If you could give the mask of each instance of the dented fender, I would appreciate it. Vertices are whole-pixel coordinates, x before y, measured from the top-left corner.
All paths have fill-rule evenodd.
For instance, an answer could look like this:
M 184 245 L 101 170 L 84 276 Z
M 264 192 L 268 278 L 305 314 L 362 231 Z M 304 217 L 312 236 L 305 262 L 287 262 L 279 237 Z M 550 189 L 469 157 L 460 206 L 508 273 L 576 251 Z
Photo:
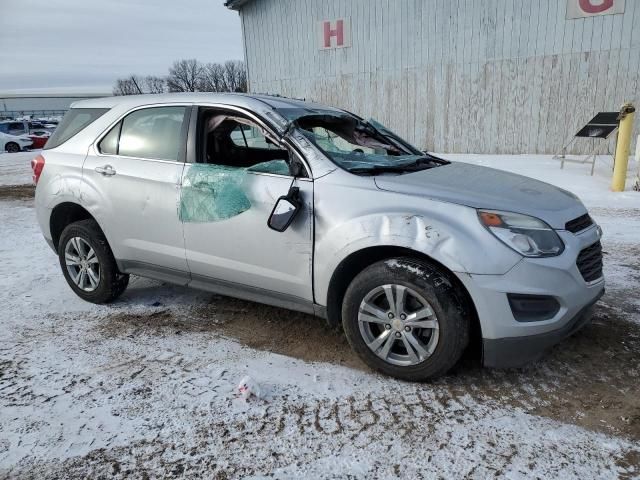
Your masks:
M 70 154 L 62 155 L 56 152 L 45 151 L 41 154 L 45 157 L 45 166 L 40 177 L 36 190 L 35 199 L 37 219 L 46 240 L 51 245 L 52 236 L 50 229 L 50 219 L 51 213 L 55 207 L 63 203 L 69 203 L 82 204 L 82 163 L 85 157 L 84 155 L 74 155 Z
M 401 247 L 429 256 L 453 272 L 480 274 L 504 274 L 521 260 L 521 256 L 512 251 L 495 239 L 478 221 L 476 210 L 469 207 L 420 197 L 381 191 L 376 188 L 371 177 L 357 177 L 341 172 L 350 177 L 343 183 L 338 175 L 332 174 L 315 182 L 316 218 L 314 264 L 314 285 L 316 302 L 326 306 L 329 284 L 333 273 L 339 265 L 353 253 L 372 247 Z

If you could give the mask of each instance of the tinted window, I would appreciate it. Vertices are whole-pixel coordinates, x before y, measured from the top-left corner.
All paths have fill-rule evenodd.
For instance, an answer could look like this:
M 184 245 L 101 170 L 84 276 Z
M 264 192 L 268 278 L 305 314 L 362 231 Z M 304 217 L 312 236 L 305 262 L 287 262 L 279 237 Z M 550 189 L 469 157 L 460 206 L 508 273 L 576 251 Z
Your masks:
M 120 132 L 120 128 L 123 122 L 119 122 L 116 126 L 113 127 L 110 131 L 100 142 L 99 147 L 99 151 L 104 154 L 112 155 L 116 155 L 118 152 L 118 144 Z
M 182 143 L 182 130 L 186 107 L 156 107 L 135 111 L 124 118 L 120 135 L 118 153 L 119 155 L 143 158 L 170 160 L 178 161 Z
M 19 122 L 14 122 L 9 124 L 9 129 L 10 133 L 23 133 L 26 131 L 25 126 L 23 123 Z
M 46 143 L 45 149 L 55 148 L 68 140 L 108 111 L 108 109 L 74 108 L 67 112 L 53 134 Z

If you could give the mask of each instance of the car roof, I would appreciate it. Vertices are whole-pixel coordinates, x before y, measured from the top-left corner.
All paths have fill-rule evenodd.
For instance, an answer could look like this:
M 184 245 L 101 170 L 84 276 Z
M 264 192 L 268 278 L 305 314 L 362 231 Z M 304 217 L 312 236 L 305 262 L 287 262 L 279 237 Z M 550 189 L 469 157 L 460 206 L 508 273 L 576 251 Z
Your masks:
M 126 105 L 132 108 L 145 105 L 176 103 L 219 103 L 252 109 L 265 109 L 265 104 L 274 109 L 297 108 L 332 110 L 341 113 L 340 109 L 300 99 L 295 99 L 273 95 L 261 94 L 193 92 L 195 93 L 181 93 L 151 94 L 95 98 L 74 102 L 70 108 L 111 108 L 118 106 Z

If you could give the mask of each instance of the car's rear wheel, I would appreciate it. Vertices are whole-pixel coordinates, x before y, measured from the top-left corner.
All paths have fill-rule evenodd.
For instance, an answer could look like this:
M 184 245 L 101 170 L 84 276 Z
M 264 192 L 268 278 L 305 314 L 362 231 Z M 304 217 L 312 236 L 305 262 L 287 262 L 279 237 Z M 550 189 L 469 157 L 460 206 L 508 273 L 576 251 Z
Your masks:
M 461 296 L 445 272 L 425 262 L 409 258 L 398 258 L 375 263 L 360 273 L 352 282 L 345 295 L 342 312 L 344 330 L 351 346 L 367 365 L 392 376 L 411 381 L 423 381 L 445 374 L 460 358 L 469 340 L 469 323 L 459 300 Z
M 10 153 L 15 153 L 20 152 L 21 148 L 20 147 L 17 143 L 13 142 L 8 142 L 5 146 L 5 150 Z
M 123 293 L 128 285 L 129 275 L 121 274 L 118 270 L 115 260 L 107 241 L 97 223 L 90 219 L 73 223 L 66 227 L 61 234 L 58 246 L 60 264 L 68 284 L 77 295 L 87 301 L 95 303 L 107 303 L 113 301 Z

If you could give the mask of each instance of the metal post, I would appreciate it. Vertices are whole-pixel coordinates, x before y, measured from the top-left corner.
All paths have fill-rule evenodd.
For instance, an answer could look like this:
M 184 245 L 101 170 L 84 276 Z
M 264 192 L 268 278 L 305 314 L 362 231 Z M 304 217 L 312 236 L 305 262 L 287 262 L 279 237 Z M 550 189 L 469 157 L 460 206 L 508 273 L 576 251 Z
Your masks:
M 639 191 L 640 191 L 640 136 L 639 134 L 636 140 L 636 149 L 635 156 L 637 171 L 637 173 L 634 186 L 633 185 L 634 190 Z
M 615 192 L 624 191 L 627 172 L 631 138 L 633 129 L 633 123 L 635 108 L 631 103 L 626 103 L 621 108 L 619 117 L 620 121 L 614 161 L 614 168 L 611 189 Z

